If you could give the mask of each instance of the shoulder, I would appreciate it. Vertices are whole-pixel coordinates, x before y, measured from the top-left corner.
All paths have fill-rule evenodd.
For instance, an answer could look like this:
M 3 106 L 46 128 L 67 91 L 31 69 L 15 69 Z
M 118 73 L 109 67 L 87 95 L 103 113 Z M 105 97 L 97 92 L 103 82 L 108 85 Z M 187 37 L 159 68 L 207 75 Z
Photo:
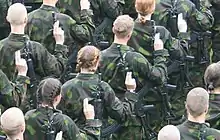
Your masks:
M 29 111 L 25 113 L 25 118 L 27 119 L 36 113 L 37 110 L 35 109 L 31 110 L 29 110 Z
M 63 90 L 64 89 L 68 88 L 73 87 L 75 86 L 75 82 L 76 84 L 78 80 L 76 78 L 72 78 L 74 79 L 71 79 L 66 82 L 62 85 Z
M 61 13 L 59 13 L 58 16 L 59 21 L 61 21 L 61 23 L 70 24 L 71 24 L 75 25 L 76 23 L 76 21 L 68 15 Z

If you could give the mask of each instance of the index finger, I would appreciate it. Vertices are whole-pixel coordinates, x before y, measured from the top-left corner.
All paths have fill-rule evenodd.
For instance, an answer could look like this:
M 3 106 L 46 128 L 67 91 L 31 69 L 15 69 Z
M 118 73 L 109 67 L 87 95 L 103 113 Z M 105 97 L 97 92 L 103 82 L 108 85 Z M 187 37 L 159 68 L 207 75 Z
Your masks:
M 83 108 L 86 108 L 88 105 L 88 98 L 85 98 L 83 101 Z
M 183 14 L 181 13 L 179 14 L 178 15 L 178 20 L 182 20 L 183 18 Z
M 155 40 L 159 40 L 160 38 L 160 33 L 156 33 L 155 36 Z
M 21 59 L 21 55 L 20 50 L 19 50 L 15 52 L 15 61 L 16 63 L 20 61 Z

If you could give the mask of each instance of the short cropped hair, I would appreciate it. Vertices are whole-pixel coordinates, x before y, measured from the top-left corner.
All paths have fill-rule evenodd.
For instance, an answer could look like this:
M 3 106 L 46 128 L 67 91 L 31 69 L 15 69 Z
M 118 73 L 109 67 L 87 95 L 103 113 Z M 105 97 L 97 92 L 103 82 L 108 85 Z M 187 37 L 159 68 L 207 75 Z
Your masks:
M 186 99 L 186 106 L 188 113 L 190 113 L 191 116 L 196 117 L 200 116 L 201 115 L 206 111 L 209 111 L 207 110 L 208 108 L 209 100 L 209 96 L 208 92 L 204 89 L 200 87 L 197 87 L 193 89 L 189 91 L 189 92 Z
M 172 125 L 168 125 L 164 126 L 159 132 L 158 135 L 158 140 L 180 140 L 180 133 L 177 127 Z
M 13 107 L 8 109 L 1 115 L 1 129 L 5 132 L 8 137 L 12 137 L 20 133 L 21 132 L 21 128 L 25 128 L 25 121 L 23 112 L 18 108 L 17 107 Z
M 8 10 L 7 15 L 7 21 L 12 25 L 22 25 L 24 22 L 25 18 L 27 18 L 27 11 L 24 5 L 20 3 L 16 3 L 12 5 L 11 5 Z
M 122 16 L 118 16 L 116 20 L 114 21 L 113 25 L 113 29 L 112 29 L 114 34 L 119 38 L 121 38 L 121 39 L 126 37 L 127 36 L 132 33 L 134 26 L 134 22 L 133 18 L 132 18 L 128 15 L 120 15 Z

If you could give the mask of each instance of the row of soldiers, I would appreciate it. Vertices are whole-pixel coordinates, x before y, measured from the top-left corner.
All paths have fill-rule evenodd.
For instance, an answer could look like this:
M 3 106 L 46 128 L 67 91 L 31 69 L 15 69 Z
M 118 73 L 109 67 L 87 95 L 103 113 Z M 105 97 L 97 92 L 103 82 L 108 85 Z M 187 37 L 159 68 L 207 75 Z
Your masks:
M 22 109 L 25 112 L 42 103 L 40 98 L 36 98 L 39 81 L 48 76 L 60 77 L 63 84 L 63 101 L 60 108 L 69 116 L 74 119 L 79 127 L 84 127 L 83 125 L 85 120 L 81 120 L 82 116 L 82 101 L 86 96 L 93 95 L 93 93 L 104 92 L 107 97 L 91 96 L 93 98 L 102 98 L 104 101 L 106 126 L 111 119 L 110 126 L 117 126 L 114 121 L 121 122 L 120 128 L 114 137 L 116 139 L 129 139 L 135 136 L 135 139 L 149 139 L 166 123 L 179 124 L 185 119 L 184 114 L 185 107 L 183 102 L 189 89 L 195 86 L 204 86 L 202 76 L 205 69 L 210 62 L 217 61 L 216 52 L 211 45 L 211 37 L 214 41 L 218 34 L 217 28 L 213 35 L 207 30 L 212 30 L 214 19 L 210 10 L 210 3 L 205 2 L 195 3 L 188 1 L 159 1 L 161 2 L 138 0 L 130 6 L 128 6 L 129 1 L 94 1 L 81 0 L 80 2 L 48 0 L 44 0 L 40 8 L 27 14 L 26 10 L 15 6 L 8 9 L 7 20 L 10 24 L 11 28 L 11 32 L 9 36 L 0 43 L 1 70 L 5 73 L 10 81 L 16 83 L 17 74 L 15 67 L 14 55 L 17 50 L 21 50 L 21 56 L 27 60 L 29 81 L 25 80 L 28 85 L 28 91 L 19 105 Z M 136 90 L 142 103 L 149 105 L 153 104 L 156 108 L 149 116 L 150 126 L 143 137 L 142 128 L 147 124 L 132 116 L 132 105 L 128 110 L 124 104 L 125 109 L 121 108 L 120 101 L 127 101 L 131 104 L 137 101 L 133 94 L 125 94 L 127 89 L 124 83 L 126 77 L 126 73 L 131 71 L 136 83 Z M 101 56 L 98 56 L 99 52 L 93 48 L 79 52 L 82 47 L 90 44 L 102 49 L 111 44 L 109 48 L 101 52 Z M 107 83 L 101 83 L 97 75 L 88 75 L 97 71 L 98 63 L 101 74 L 101 79 Z M 75 71 L 76 67 L 82 74 L 77 75 L 76 79 L 67 82 Z M 126 12 L 132 12 L 131 16 L 138 17 L 135 21 L 128 16 L 118 16 Z M 172 91 L 169 90 L 170 86 L 166 83 L 176 84 L 177 88 Z M 118 98 L 112 97 L 115 93 Z M 126 6 L 131 8 L 127 11 Z M 25 93 L 20 90 L 19 94 Z M 54 6 L 58 4 L 59 9 Z M 129 93 L 134 92 L 133 88 Z M 60 9 L 65 14 L 60 13 Z M 96 114 L 99 119 L 100 115 Z M 106 139 L 111 136 L 107 135 Z M 110 87 L 105 85 L 108 83 Z M 135 9 L 135 12 L 130 9 Z

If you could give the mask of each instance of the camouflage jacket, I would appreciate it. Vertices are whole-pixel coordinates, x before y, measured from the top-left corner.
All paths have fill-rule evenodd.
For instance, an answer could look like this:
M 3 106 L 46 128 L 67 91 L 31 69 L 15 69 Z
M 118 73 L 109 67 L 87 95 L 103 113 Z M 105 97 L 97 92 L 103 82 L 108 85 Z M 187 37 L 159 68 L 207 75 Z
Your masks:
M 6 22 L 6 20 L 7 10 L 10 5 L 9 0 L 1 0 L 0 3 L 0 11 L 2 14 L 0 16 L 0 27 L 1 27 L 5 26 Z
M 182 124 L 178 126 L 177 126 L 180 132 L 181 138 L 181 140 L 216 140 L 220 139 L 220 131 L 216 130 L 217 129 L 210 128 L 206 125 L 208 124 L 202 123 L 197 123 L 189 121 L 187 121 Z
M 214 21 L 214 19 L 208 5 L 203 4 L 201 0 L 200 5 L 200 10 L 196 9 L 194 3 L 189 0 L 177 0 L 176 5 L 174 3 L 175 0 L 157 0 L 156 8 L 152 18 L 156 23 L 156 25 L 160 25 L 165 27 L 169 30 L 173 27 L 169 27 L 168 22 L 169 16 L 169 12 L 173 6 L 175 10 L 176 9 L 177 14 L 182 13 L 183 13 L 183 18 L 186 19 L 189 31 L 205 31 L 209 30 L 212 26 Z
M 99 118 L 107 121 L 108 117 L 110 117 L 120 123 L 123 122 L 127 121 L 127 125 L 134 118 L 132 117 L 134 108 L 134 104 L 137 100 L 137 94 L 127 92 L 126 94 L 126 98 L 124 102 L 122 102 L 116 97 L 114 92 L 110 86 L 105 82 L 99 80 L 99 76 L 95 74 L 89 74 L 79 73 L 75 78 L 66 82 L 62 87 L 63 95 L 63 99 L 60 107 L 61 107 L 64 112 L 72 118 L 76 118 L 77 120 L 76 124 L 80 126 L 85 123 L 83 122 L 85 121 L 83 112 L 82 111 L 83 106 L 82 105 L 83 99 L 88 98 L 92 103 L 92 100 L 97 99 L 96 95 L 100 93 L 97 93 L 100 91 L 102 102 L 103 113 L 98 115 L 103 118 Z M 133 120 L 133 125 L 139 125 L 136 120 L 135 124 Z M 94 105 L 95 109 L 97 109 L 98 108 Z M 102 110 L 101 108 L 98 109 Z
M 51 55 L 41 44 L 33 41 L 29 41 L 31 42 L 29 47 L 34 67 L 35 74 L 37 79 L 40 80 L 45 77 L 48 76 L 52 76 L 59 77 L 62 72 L 63 72 L 66 61 L 67 51 L 67 47 L 64 45 L 55 45 L 55 55 Z M 29 40 L 27 36 L 23 34 L 15 34 L 11 33 L 7 38 L 0 41 L 0 67 L 2 70 L 7 76 L 10 81 L 12 81 L 16 79 L 15 60 L 15 53 L 17 50 L 21 50 L 22 57 L 24 53 L 24 49 L 26 40 Z
M 220 96 L 219 94 L 215 94 L 211 93 L 213 94 L 209 94 L 209 109 L 206 120 L 210 125 L 211 127 L 219 130 L 220 128 L 219 124 L 220 120 L 220 106 L 219 102 L 220 100 Z
M 29 35 L 30 39 L 34 41 L 36 41 L 42 44 L 47 48 L 50 53 L 54 54 L 55 48 L 54 49 L 55 40 L 54 40 L 52 31 L 53 27 L 54 20 L 52 14 L 54 12 L 56 16 L 56 19 L 59 20 L 60 24 L 65 33 L 65 40 L 64 44 L 68 46 L 69 50 L 69 54 L 70 54 L 74 51 L 78 51 L 78 49 L 86 43 L 90 42 L 92 38 L 92 34 L 94 30 L 94 26 L 91 18 L 92 12 L 91 10 L 82 10 L 81 15 L 81 20 L 79 24 L 69 16 L 64 14 L 59 13 L 58 9 L 55 7 L 44 5 L 43 4 L 40 8 L 28 14 L 28 20 L 26 28 L 26 34 Z
M 25 115 L 26 124 L 25 139 L 39 140 L 49 140 L 46 138 L 46 134 L 48 131 L 50 132 L 54 131 L 54 135 L 55 135 L 61 131 L 63 132 L 63 134 L 62 138 L 66 140 L 99 140 L 101 122 L 96 120 L 87 120 L 83 130 L 79 130 L 79 129 L 76 125 L 71 118 L 66 115 L 62 114 L 59 110 L 51 109 L 52 108 L 39 107 L 39 108 L 32 110 L 28 111 Z M 47 125 L 48 127 L 48 123 L 51 123 L 52 128 L 48 130 Z
M 167 29 L 162 26 L 154 26 L 154 21 L 146 21 L 146 23 L 144 24 L 140 23 L 137 19 L 135 22 L 134 29 L 132 36 L 128 43 L 128 45 L 135 49 L 135 50 L 145 56 L 148 60 L 148 61 L 152 62 L 153 60 L 154 37 L 156 33 L 160 33 L 160 37 L 164 44 L 164 48 L 168 50 L 169 54 L 167 54 L 167 56 L 169 55 L 171 59 L 175 60 L 176 59 L 180 60 L 180 59 L 184 57 L 186 53 L 185 51 L 188 47 L 188 42 L 186 42 L 190 39 L 190 35 L 187 33 L 179 33 L 179 40 L 172 37 L 170 33 Z
M 17 78 L 14 83 L 10 82 L 5 74 L 0 69 L 0 95 L 1 111 L 3 111 L 10 107 L 14 106 L 18 106 L 20 105 L 22 101 L 22 97 L 26 94 L 27 88 L 27 84 L 31 83 L 30 82 L 29 78 L 24 76 L 19 76 L 18 74 Z
M 116 93 L 116 95 L 120 94 L 124 94 L 124 91 L 126 91 L 126 88 L 124 83 L 125 81 L 126 71 L 131 71 L 133 72 L 133 76 L 136 80 L 137 84 L 137 90 L 139 90 L 146 84 L 147 86 L 147 84 L 155 86 L 156 85 L 161 84 L 165 82 L 167 77 L 166 56 L 168 52 L 164 48 L 164 50 L 153 51 L 154 59 L 154 64 L 149 63 L 149 62 L 144 56 L 139 53 L 135 52 L 134 51 L 131 47 L 124 45 L 117 44 L 113 43 L 109 48 L 101 52 L 100 67 L 100 72 L 101 70 L 103 80 L 110 84 L 113 89 Z M 119 62 L 123 59 L 125 62 L 124 66 L 123 64 Z M 121 56 L 120 54 L 121 51 Z

